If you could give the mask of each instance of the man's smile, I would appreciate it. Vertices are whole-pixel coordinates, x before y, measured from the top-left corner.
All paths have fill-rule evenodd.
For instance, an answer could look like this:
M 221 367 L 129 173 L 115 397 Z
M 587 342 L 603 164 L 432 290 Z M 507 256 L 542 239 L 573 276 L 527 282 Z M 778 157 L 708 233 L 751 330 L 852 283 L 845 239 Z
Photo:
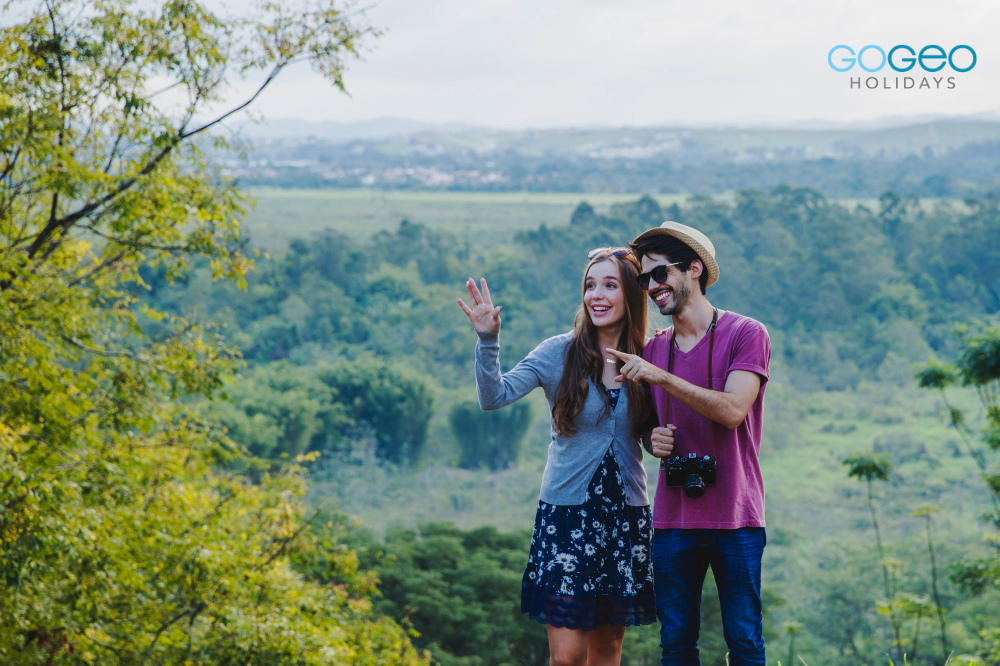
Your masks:
M 665 304 L 672 294 L 672 289 L 666 287 L 662 287 L 652 293 L 651 297 L 658 306 Z

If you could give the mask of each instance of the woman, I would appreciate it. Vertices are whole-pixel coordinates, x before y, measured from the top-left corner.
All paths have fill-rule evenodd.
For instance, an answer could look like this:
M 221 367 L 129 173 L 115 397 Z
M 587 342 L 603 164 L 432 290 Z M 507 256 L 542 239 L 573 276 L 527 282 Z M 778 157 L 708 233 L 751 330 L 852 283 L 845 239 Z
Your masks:
M 648 392 L 630 381 L 623 388 L 615 379 L 622 364 L 604 349 L 611 347 L 630 354 L 641 354 L 644 342 L 647 300 L 637 281 L 638 267 L 628 248 L 603 248 L 591 252 L 583 281 L 583 303 L 576 316 L 574 331 L 545 340 L 507 374 L 499 372 L 500 306 L 493 305 L 485 279 L 481 280 L 482 291 L 471 278 L 466 284 L 472 307 L 457 299 L 478 334 L 476 365 L 478 398 L 483 409 L 497 409 L 514 402 L 539 386 L 544 390 L 552 416 L 552 438 L 542 482 L 529 559 L 522 583 L 522 612 L 547 625 L 552 664 L 618 665 L 626 626 L 655 622 L 650 552 L 651 522 L 638 434 L 654 424 L 655 414 Z

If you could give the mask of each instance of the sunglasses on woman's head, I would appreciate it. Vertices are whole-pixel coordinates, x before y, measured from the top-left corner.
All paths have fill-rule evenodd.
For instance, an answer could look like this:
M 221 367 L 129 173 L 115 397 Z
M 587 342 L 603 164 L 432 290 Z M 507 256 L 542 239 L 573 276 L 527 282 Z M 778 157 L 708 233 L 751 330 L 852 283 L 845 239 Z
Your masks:
M 644 290 L 648 290 L 651 279 L 659 284 L 665 283 L 668 275 L 668 267 L 676 265 L 682 262 L 673 262 L 673 263 L 662 265 L 657 265 L 649 271 L 637 275 L 637 280 L 640 286 Z
M 602 253 L 606 252 L 620 259 L 629 258 L 635 263 L 635 258 L 630 248 L 622 247 L 615 248 L 609 247 L 603 247 L 592 250 L 588 255 L 588 259 L 593 259 Z

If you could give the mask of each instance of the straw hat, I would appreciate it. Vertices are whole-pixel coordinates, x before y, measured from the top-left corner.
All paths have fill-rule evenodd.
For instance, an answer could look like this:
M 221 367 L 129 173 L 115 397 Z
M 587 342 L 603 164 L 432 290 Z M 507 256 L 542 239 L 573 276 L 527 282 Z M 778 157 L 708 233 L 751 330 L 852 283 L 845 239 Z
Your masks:
M 633 248 L 639 243 L 653 236 L 662 235 L 672 236 L 687 244 L 700 258 L 707 272 L 707 286 L 716 282 L 719 276 L 719 267 L 715 257 L 715 248 L 711 241 L 701 232 L 689 226 L 672 221 L 664 221 L 661 226 L 647 230 L 634 239 L 630 244 Z

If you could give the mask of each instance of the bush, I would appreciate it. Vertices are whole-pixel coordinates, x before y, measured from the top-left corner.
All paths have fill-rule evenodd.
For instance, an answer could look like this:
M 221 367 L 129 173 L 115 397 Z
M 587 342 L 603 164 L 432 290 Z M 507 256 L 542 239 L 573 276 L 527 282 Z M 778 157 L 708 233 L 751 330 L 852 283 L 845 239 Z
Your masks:
M 371 357 L 364 357 L 352 362 L 345 362 L 320 370 L 317 377 L 334 391 L 336 400 L 345 410 L 356 426 L 362 428 L 374 438 L 378 457 L 397 463 L 417 461 L 427 440 L 428 426 L 433 413 L 433 396 L 430 386 L 417 374 L 405 368 L 388 364 Z
M 337 448 L 342 441 L 344 431 L 354 423 L 344 406 L 335 402 L 335 392 L 317 378 L 313 371 L 282 361 L 259 368 L 238 384 L 232 391 L 233 403 L 216 403 L 210 406 L 210 414 L 227 428 L 229 435 L 256 456 L 275 459 L 285 453 L 293 457 L 308 450 L 328 451 Z
M 446 666 L 481 666 L 548 663 L 546 628 L 518 612 L 521 581 L 530 540 L 529 532 L 501 533 L 491 526 L 465 531 L 449 524 L 432 523 L 420 526 L 419 531 L 391 528 L 382 543 L 376 542 L 365 530 L 351 529 L 347 541 L 360 558 L 360 567 L 377 573 L 382 597 L 375 602 L 376 612 L 412 626 L 420 635 L 413 639 L 414 644 L 431 652 L 436 663 Z
M 463 402 L 455 405 L 450 411 L 449 420 L 455 437 L 459 444 L 459 466 L 468 469 L 486 467 L 491 470 L 503 470 L 516 463 L 522 442 L 531 421 L 530 403 L 518 402 L 502 410 L 482 411 L 476 402 Z

